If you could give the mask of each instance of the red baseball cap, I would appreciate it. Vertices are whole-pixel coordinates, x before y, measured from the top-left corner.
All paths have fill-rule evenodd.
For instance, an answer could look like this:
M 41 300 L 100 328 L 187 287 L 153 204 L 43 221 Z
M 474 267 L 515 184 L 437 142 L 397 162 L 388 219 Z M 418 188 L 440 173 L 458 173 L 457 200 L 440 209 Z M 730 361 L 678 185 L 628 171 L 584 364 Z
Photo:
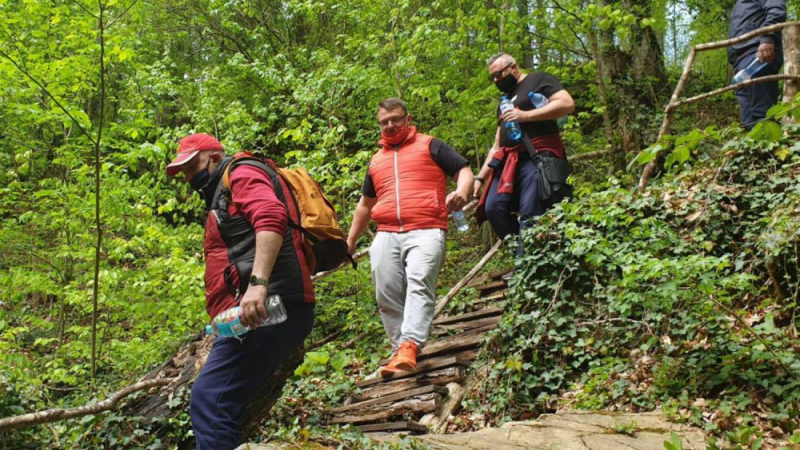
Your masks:
M 222 144 L 212 136 L 204 133 L 200 133 L 187 136 L 178 142 L 179 144 L 176 158 L 167 166 L 166 171 L 169 177 L 173 177 L 183 169 L 180 167 L 192 160 L 199 152 L 206 151 L 224 151 Z

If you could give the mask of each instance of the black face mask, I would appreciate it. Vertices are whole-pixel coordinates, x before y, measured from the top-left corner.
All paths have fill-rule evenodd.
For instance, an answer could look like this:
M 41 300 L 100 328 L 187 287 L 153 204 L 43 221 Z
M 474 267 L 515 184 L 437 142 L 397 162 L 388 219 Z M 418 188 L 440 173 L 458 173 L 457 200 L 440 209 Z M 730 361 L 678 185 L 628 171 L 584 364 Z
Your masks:
M 196 191 L 206 203 L 206 210 L 210 210 L 211 204 L 213 201 L 213 196 L 215 188 L 214 183 L 211 183 L 212 177 L 207 166 L 191 178 L 189 182 L 192 189 Z
M 207 167 L 201 171 L 194 175 L 189 182 L 191 187 L 197 192 L 202 193 L 202 189 L 207 185 L 210 178 L 210 174 Z
M 495 82 L 496 87 L 503 93 L 509 93 L 513 91 L 516 87 L 518 83 L 517 79 L 514 77 L 513 73 L 509 73 L 507 76 Z

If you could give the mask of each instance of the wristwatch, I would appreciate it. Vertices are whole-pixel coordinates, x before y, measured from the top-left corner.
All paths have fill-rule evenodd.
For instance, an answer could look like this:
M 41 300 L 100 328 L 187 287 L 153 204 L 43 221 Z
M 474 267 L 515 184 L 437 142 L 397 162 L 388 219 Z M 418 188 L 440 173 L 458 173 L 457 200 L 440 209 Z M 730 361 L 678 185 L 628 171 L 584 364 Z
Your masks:
M 485 181 L 483 178 L 479 177 L 474 177 L 475 181 L 480 181 L 482 184 L 486 182 Z
M 259 278 L 254 275 L 251 275 L 249 282 L 250 285 L 258 285 L 268 287 L 269 283 L 269 279 L 263 279 Z

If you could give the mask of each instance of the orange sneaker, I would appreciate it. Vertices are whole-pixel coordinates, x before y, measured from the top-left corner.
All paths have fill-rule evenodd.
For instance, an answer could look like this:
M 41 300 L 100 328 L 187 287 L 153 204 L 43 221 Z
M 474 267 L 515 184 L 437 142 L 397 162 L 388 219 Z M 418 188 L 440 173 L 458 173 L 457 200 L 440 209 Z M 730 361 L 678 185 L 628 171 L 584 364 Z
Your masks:
M 396 355 L 392 362 L 397 370 L 408 371 L 415 371 L 417 367 L 417 357 L 420 351 L 416 343 L 412 341 L 405 341 L 401 343 Z
M 379 372 L 381 376 L 382 377 L 386 378 L 391 376 L 395 373 L 400 371 L 401 370 L 397 368 L 396 369 L 394 357 L 387 365 L 380 368 Z

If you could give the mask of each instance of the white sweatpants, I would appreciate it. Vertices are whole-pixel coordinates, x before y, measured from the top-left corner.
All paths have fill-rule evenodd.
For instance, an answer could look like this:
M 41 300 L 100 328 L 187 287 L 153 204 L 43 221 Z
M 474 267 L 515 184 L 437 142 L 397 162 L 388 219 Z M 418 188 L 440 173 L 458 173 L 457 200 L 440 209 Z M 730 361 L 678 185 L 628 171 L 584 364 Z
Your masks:
M 373 281 L 376 293 L 376 298 L 383 324 L 392 345 L 396 349 L 402 341 L 411 340 L 421 347 L 427 340 L 434 314 L 436 298 L 435 287 L 444 260 L 446 232 L 440 229 L 423 229 L 403 233 L 387 232 L 378 232 L 370 248 L 370 255 Z

